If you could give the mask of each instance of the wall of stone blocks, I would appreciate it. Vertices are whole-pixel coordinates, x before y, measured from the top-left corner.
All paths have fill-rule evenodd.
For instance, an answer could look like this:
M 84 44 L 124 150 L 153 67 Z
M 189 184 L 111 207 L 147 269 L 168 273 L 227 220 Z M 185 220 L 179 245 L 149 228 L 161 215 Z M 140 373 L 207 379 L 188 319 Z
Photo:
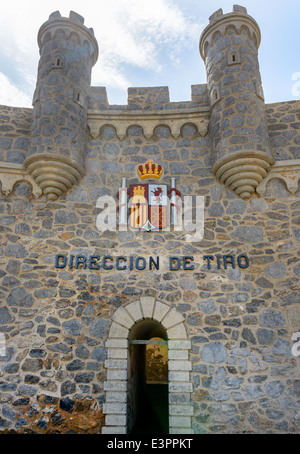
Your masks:
M 168 338 L 169 434 L 244 433 L 300 433 L 300 353 L 296 343 L 300 330 L 300 252 L 299 128 L 300 101 L 264 104 L 257 52 L 261 38 L 259 27 L 242 6 L 234 5 L 233 12 L 227 15 L 220 9 L 211 16 L 200 40 L 200 53 L 207 67 L 207 84 L 192 85 L 190 101 L 172 102 L 168 87 L 130 87 L 127 105 L 109 105 L 105 87 L 90 87 L 91 68 L 98 58 L 98 46 L 92 30 L 84 26 L 84 18 L 72 11 L 67 19 L 55 11 L 37 34 L 41 57 L 32 109 L 0 106 L 0 433 L 69 433 L 122 434 L 128 432 L 128 420 L 135 412 L 128 408 L 134 401 L 130 395 L 136 384 L 130 365 L 129 339 L 144 320 L 162 327 Z M 101 196 L 116 199 L 123 178 L 130 184 L 139 183 L 137 167 L 150 159 L 164 168 L 160 183 L 169 185 L 173 177 L 182 196 L 202 197 L 204 201 L 204 237 L 188 242 L 185 233 L 171 228 L 165 231 L 99 230 L 97 220 L 101 210 Z M 160 257 L 159 269 L 117 269 L 116 258 L 121 257 Z M 87 264 L 89 257 L 112 257 L 113 267 L 95 269 Z M 193 257 L 192 268 L 171 269 L 169 257 Z M 82 257 L 78 266 L 70 265 L 70 257 Z M 62 254 L 67 257 L 65 266 L 55 259 Z M 247 257 L 246 267 L 237 262 L 240 256 Z M 240 167 L 227 174 L 240 158 Z M 230 188 L 241 189 L 239 198 Z M 59 110 L 65 118 L 55 116 Z
M 0 121 L 0 133 L 1 137 L 0 144 L 0 159 L 2 162 L 23 164 L 30 146 L 30 129 L 32 118 L 32 109 L 21 108 L 17 108 L 6 106 L 1 106 Z
M 292 101 L 290 102 L 278 103 L 267 105 L 266 112 L 269 128 L 269 134 L 274 157 L 276 161 L 279 161 L 293 159 L 299 159 L 300 155 L 300 131 L 299 133 L 300 126 L 299 101 Z
M 300 191 L 292 195 L 280 179 L 271 180 L 263 196 L 254 195 L 249 201 L 244 201 L 216 182 L 211 173 L 210 139 L 198 135 L 194 126 L 187 123 L 178 139 L 174 139 L 163 125 L 157 128 L 153 139 L 146 139 L 138 126 L 130 127 L 124 140 L 118 139 L 112 127 L 104 127 L 97 139 L 87 136 L 85 177 L 68 193 L 55 202 L 47 202 L 44 197 L 34 198 L 29 184 L 20 182 L 8 196 L 0 196 L 0 279 L 0 331 L 5 337 L 5 355 L 0 355 L 0 428 L 2 432 L 73 433 L 101 432 L 108 420 L 106 395 L 112 390 L 107 388 L 112 379 L 123 380 L 126 373 L 126 358 L 113 358 L 111 346 L 107 344 L 115 312 L 140 298 L 151 297 L 174 308 L 181 315 L 191 347 L 187 356 L 191 366 L 188 386 L 191 391 L 192 415 L 180 414 L 179 409 L 171 406 L 170 417 L 173 424 L 189 416 L 194 433 L 260 433 L 264 432 L 299 433 L 299 357 L 292 355 L 292 334 L 300 330 L 299 289 Z M 169 183 L 171 177 L 175 177 L 181 194 L 205 196 L 205 232 L 202 242 L 186 243 L 179 232 L 106 232 L 101 234 L 96 227 L 97 199 L 103 195 L 116 196 L 123 176 L 131 183 L 138 182 L 136 166 L 151 158 L 164 166 L 163 183 Z M 161 256 L 161 270 L 128 271 L 55 268 L 55 254 L 130 256 Z M 203 255 L 230 254 L 237 256 L 243 253 L 248 255 L 251 265 L 246 269 L 217 267 L 216 258 L 209 270 Z M 194 256 L 195 270 L 169 271 L 167 257 L 172 256 Z M 124 366 L 115 370 L 106 366 L 113 361 L 121 361 Z M 120 406 L 126 411 L 126 405 L 123 401 L 114 403 Z M 272 107 L 274 119 L 279 106 Z M 124 413 L 120 413 L 119 424 L 124 421 Z M 170 378 L 179 371 L 170 371 Z M 289 157 L 292 150 L 284 148 Z

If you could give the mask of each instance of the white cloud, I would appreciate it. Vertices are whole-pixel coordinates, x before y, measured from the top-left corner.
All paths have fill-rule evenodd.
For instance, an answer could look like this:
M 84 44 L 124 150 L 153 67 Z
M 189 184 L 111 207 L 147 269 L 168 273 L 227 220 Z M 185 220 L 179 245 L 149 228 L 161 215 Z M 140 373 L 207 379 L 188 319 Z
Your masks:
M 84 0 L 53 0 L 46 2 L 39 0 L 2 0 L 0 4 L 0 70 L 9 80 L 12 85 L 16 85 L 31 98 L 35 86 L 39 54 L 37 43 L 37 34 L 40 27 L 48 18 L 52 12 L 59 10 L 63 16 L 67 17 L 70 10 L 76 11 L 85 18 L 85 25 L 94 29 L 100 52 L 99 59 L 93 70 L 93 84 L 104 86 L 117 97 L 128 86 L 173 85 L 178 100 L 182 99 L 182 93 L 189 84 L 202 83 L 206 81 L 205 69 L 198 50 L 198 44 L 201 31 L 208 22 L 209 15 L 222 6 L 224 14 L 232 10 L 232 4 L 228 5 L 228 0 L 213 0 L 206 2 L 195 0 Z M 297 40 L 300 30 L 296 22 L 300 12 L 299 0 L 290 0 L 293 12 L 292 16 L 279 0 L 275 0 L 276 8 L 272 9 L 271 20 L 268 14 L 264 14 L 267 9 L 260 0 L 253 0 L 247 10 L 258 22 L 262 31 L 263 39 L 260 49 L 261 70 L 268 102 L 278 99 L 278 90 L 274 90 L 272 71 L 276 71 L 283 99 L 289 99 L 291 95 L 291 83 L 286 83 L 292 73 L 300 69 L 294 67 Z M 279 48 L 288 50 L 285 54 L 285 64 L 275 68 L 272 62 L 277 60 L 271 56 L 273 51 L 278 53 Z M 285 32 L 279 35 L 280 43 L 275 47 L 274 24 L 280 24 Z
M 195 38 L 195 31 L 197 27 L 188 20 L 177 6 L 169 0 L 127 0 L 111 0 L 107 8 L 98 15 L 105 19 L 94 29 L 99 42 L 102 59 L 102 63 L 114 62 L 116 68 L 119 63 L 131 64 L 141 68 L 148 69 L 159 72 L 164 64 L 164 60 L 160 59 L 160 53 L 167 47 L 171 50 L 173 55 L 179 52 L 190 40 Z M 164 59 L 168 58 L 168 53 L 164 53 Z
M 30 97 L 24 92 L 16 86 L 2 73 L 0 73 L 0 104 L 3 105 L 13 106 L 20 107 L 32 107 L 32 101 Z
M 8 2 L 2 2 L 0 9 L 0 28 L 1 52 L 7 57 L 13 59 L 17 71 L 31 87 L 32 92 L 34 86 L 39 55 L 36 38 L 39 28 L 48 18 L 53 11 L 59 10 L 63 16 L 68 16 L 70 10 L 74 10 L 85 17 L 85 24 L 89 27 L 93 27 L 100 51 L 100 58 L 93 71 L 93 80 L 96 84 L 123 89 L 130 84 L 130 72 L 135 68 L 159 73 L 167 64 L 171 65 L 180 61 L 180 52 L 198 33 L 200 29 L 187 18 L 173 0 L 97 0 L 88 0 L 84 2 L 77 0 L 52 1 L 50 7 L 47 2 L 41 2 L 37 0 L 12 0 Z M 124 73 L 124 64 L 128 70 Z
M 94 68 L 92 75 L 92 85 L 96 86 L 100 85 L 102 86 L 109 87 L 108 86 L 117 88 L 122 90 L 126 90 L 131 84 L 131 80 L 123 75 L 121 70 L 116 69 L 114 66 L 110 67 L 107 63 L 104 65 L 99 65 Z

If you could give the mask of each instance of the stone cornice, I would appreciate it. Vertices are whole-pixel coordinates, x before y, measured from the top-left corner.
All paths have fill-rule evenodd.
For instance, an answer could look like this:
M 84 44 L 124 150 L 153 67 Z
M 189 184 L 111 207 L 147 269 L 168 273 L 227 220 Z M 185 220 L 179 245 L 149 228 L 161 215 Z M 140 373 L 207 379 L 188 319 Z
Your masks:
M 264 152 L 256 151 L 246 152 L 244 149 L 242 152 L 232 153 L 228 156 L 222 159 L 217 161 L 212 170 L 212 172 L 218 181 L 226 186 L 244 200 L 249 199 L 256 189 L 264 180 L 267 176 L 274 162 L 273 158 Z
M 195 109 L 176 109 L 168 111 L 164 110 L 152 111 L 142 111 L 138 110 L 134 111 L 88 111 L 88 124 L 91 136 L 95 139 L 99 136 L 103 126 L 113 126 L 116 130 L 116 134 L 120 140 L 126 138 L 128 127 L 139 125 L 143 130 L 144 135 L 148 140 L 153 136 L 155 128 L 159 126 L 169 126 L 172 136 L 176 139 L 180 136 L 182 127 L 186 124 L 192 123 L 197 127 L 199 135 L 203 137 L 208 133 L 209 119 L 210 113 L 209 108 L 204 107 Z
M 44 38 L 48 32 L 53 37 L 58 32 L 63 31 L 68 39 L 72 33 L 75 33 L 80 42 L 82 46 L 85 40 L 90 43 L 93 54 L 93 65 L 95 64 L 98 58 L 99 50 L 97 41 L 94 35 L 93 29 L 88 29 L 84 24 L 84 20 L 81 16 L 74 12 L 70 12 L 70 18 L 61 17 L 60 13 L 56 12 L 51 14 L 48 21 L 45 22 L 40 28 L 38 34 L 38 43 L 40 50 L 42 46 Z
M 300 173 L 300 159 L 293 160 L 277 161 L 272 167 L 269 173 L 256 189 L 256 191 L 259 195 L 263 195 L 266 192 L 269 181 L 273 179 L 278 179 L 284 182 L 287 188 L 290 193 L 294 194 L 298 191 L 299 187 Z
M 200 40 L 199 46 L 201 58 L 205 61 L 206 57 L 204 47 L 206 42 L 209 41 L 210 42 L 215 32 L 220 32 L 224 36 L 226 32 L 228 26 L 234 26 L 239 33 L 241 32 L 242 28 L 246 26 L 248 28 L 250 36 L 252 37 L 252 33 L 249 31 L 251 30 L 256 34 L 257 42 L 256 46 L 259 48 L 261 41 L 261 34 L 260 29 L 257 23 L 252 16 L 245 13 L 239 11 L 235 11 L 224 15 L 221 9 L 213 15 L 210 23 L 204 30 L 201 35 Z
M 32 192 L 35 197 L 39 197 L 42 193 L 42 191 L 29 174 L 23 164 L 0 162 L 0 181 L 2 184 L 2 191 L 5 195 L 9 195 L 13 190 L 15 185 L 24 181 L 29 183 L 32 187 Z
M 259 195 L 263 196 L 267 189 L 268 183 L 273 179 L 278 179 L 284 182 L 289 192 L 294 195 L 299 190 L 300 170 L 300 159 L 296 160 L 277 161 L 271 168 L 269 172 L 262 182 L 257 186 L 256 191 Z M 32 192 L 34 196 L 38 198 L 42 193 L 41 189 L 27 171 L 23 164 L 0 162 L 0 182 L 2 185 L 2 193 L 5 195 L 9 195 L 13 190 L 15 185 L 24 181 L 29 183 L 32 187 Z

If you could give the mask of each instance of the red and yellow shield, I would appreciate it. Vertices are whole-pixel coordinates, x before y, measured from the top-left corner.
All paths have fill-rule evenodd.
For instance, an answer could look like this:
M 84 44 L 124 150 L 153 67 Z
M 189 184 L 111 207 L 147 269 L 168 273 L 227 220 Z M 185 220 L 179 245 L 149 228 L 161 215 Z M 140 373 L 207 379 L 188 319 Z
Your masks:
M 129 227 L 136 229 L 141 229 L 149 231 L 156 229 L 161 229 L 165 228 L 169 225 L 168 212 L 168 206 L 167 185 L 159 184 L 134 184 L 130 186 L 129 216 Z

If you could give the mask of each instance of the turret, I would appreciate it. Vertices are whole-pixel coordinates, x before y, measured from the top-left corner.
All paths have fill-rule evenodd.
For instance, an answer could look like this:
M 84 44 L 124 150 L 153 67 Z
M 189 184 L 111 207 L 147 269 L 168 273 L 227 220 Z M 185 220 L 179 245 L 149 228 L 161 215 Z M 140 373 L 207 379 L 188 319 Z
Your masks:
M 91 80 L 91 71 L 98 58 L 98 45 L 92 29 L 85 28 L 83 18 L 74 12 L 70 12 L 69 18 L 62 17 L 58 11 L 50 15 L 49 20 L 42 25 L 38 34 L 38 43 L 40 51 L 40 58 L 38 70 L 37 83 L 33 101 L 33 118 L 31 132 L 31 145 L 25 163 L 27 169 L 49 200 L 55 200 L 67 191 L 80 180 L 84 173 L 85 142 L 87 123 L 87 95 Z
M 261 39 L 260 30 L 255 20 L 247 14 L 246 8 L 235 5 L 232 13 L 224 14 L 221 8 L 210 17 L 210 22 L 203 32 L 200 39 L 200 53 L 206 65 L 207 77 L 211 111 L 210 130 L 213 158 L 213 172 L 219 182 L 224 184 L 242 198 L 247 200 L 254 193 L 256 188 L 266 176 L 273 162 L 265 112 L 265 106 L 258 59 L 258 50 Z

